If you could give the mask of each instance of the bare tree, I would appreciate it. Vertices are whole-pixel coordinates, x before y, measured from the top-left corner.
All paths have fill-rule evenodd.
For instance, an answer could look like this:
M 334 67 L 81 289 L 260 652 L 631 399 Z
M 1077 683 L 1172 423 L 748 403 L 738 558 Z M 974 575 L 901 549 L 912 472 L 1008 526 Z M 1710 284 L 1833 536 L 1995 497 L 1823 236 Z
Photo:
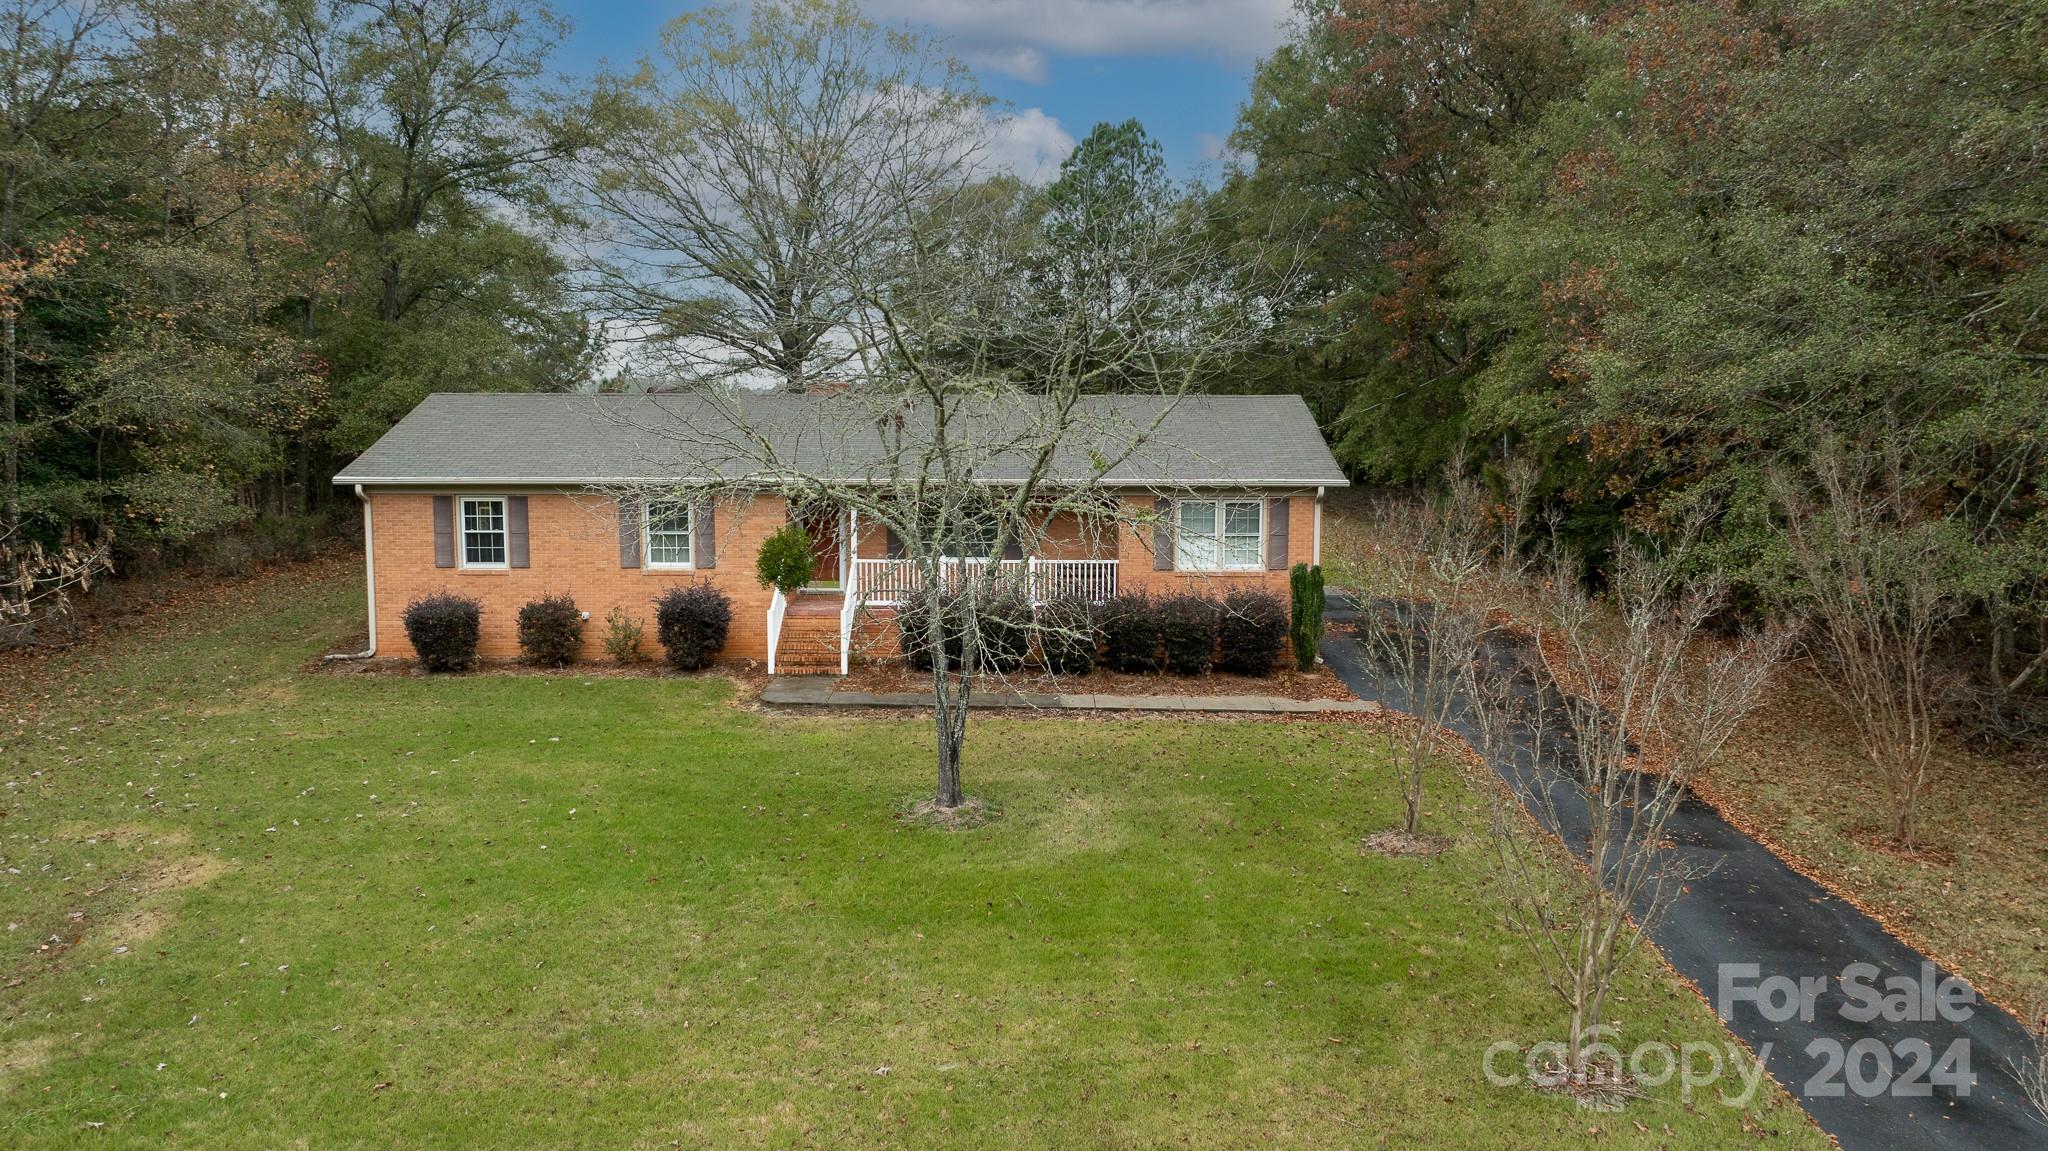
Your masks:
M 1485 564 L 1487 543 L 1482 491 L 1465 476 L 1460 458 L 1447 467 L 1444 493 L 1431 499 L 1384 501 L 1370 518 L 1367 532 L 1346 539 L 1362 553 L 1344 557 L 1352 578 L 1368 598 L 1358 630 L 1374 663 L 1399 692 L 1396 705 L 1414 719 L 1396 733 L 1394 763 L 1404 802 L 1403 836 L 1386 844 L 1392 850 L 1427 850 L 1433 843 L 1420 837 L 1427 771 L 1449 760 L 1460 740 L 1446 727 L 1469 691 L 1484 624 L 1484 608 L 1472 593 L 1474 578 Z
M 1624 545 L 1618 554 L 1608 595 L 1597 600 L 1562 573 L 1545 592 L 1545 614 L 1521 649 L 1516 678 L 1493 677 L 1491 688 L 1478 693 L 1477 706 L 1494 711 L 1481 725 L 1494 755 L 1512 759 L 1525 807 L 1504 796 L 1496 805 L 1493 826 L 1509 924 L 1529 941 L 1538 967 L 1569 1016 L 1567 1056 L 1552 1085 L 1576 1091 L 1622 1090 L 1618 1068 L 1595 1066 L 1590 1057 L 1623 964 L 1697 868 L 1667 841 L 1667 828 L 1689 785 L 1704 772 L 1761 696 L 1789 641 L 1781 630 L 1709 646 L 1699 633 L 1724 600 L 1717 579 L 1677 582 L 1678 558 Z M 1578 854 L 1584 866 L 1561 866 L 1548 845 L 1555 839 Z M 1530 837 L 1525 810 L 1540 834 Z
M 2020 1021 L 2031 1042 L 2032 1051 L 2015 1062 L 2013 1069 L 2025 1095 L 2044 1124 L 2048 1124 L 2048 991 L 2043 991 Z
M 890 158 L 863 144 L 876 211 L 897 218 L 893 230 L 835 250 L 817 271 L 850 307 L 837 322 L 853 354 L 836 370 L 842 384 L 830 395 L 793 396 L 717 386 L 646 398 L 634 410 L 645 439 L 664 446 L 648 467 L 677 481 L 640 487 L 658 498 L 746 502 L 759 495 L 781 496 L 792 505 L 849 509 L 861 524 L 887 529 L 918 588 L 949 589 L 950 607 L 917 615 L 932 662 L 939 809 L 950 812 L 964 801 L 959 766 L 977 674 L 987 665 L 982 613 L 1009 612 L 1004 624 L 1028 630 L 1056 626 L 1035 614 L 1017 619 L 1015 589 L 996 560 L 1007 552 L 1037 553 L 1054 523 L 1078 524 L 1098 538 L 1145 531 L 1152 547 L 1175 546 L 1144 486 L 1172 473 L 1177 450 L 1162 432 L 1178 415 L 1188 389 L 1241 354 L 1264 321 L 1259 285 L 1241 281 L 1238 262 L 1200 238 L 1212 234 L 1192 201 L 1173 219 L 1134 235 L 1117 235 L 1113 254 L 1131 274 L 1061 294 L 1061 311 L 1035 310 L 1033 324 L 1018 325 L 1035 213 L 1015 196 L 988 196 L 959 169 L 955 183 L 934 183 L 919 147 Z M 1135 317 L 1107 356 L 1088 321 L 1109 306 L 1088 292 L 1117 293 L 1116 310 Z M 1119 381 L 1120 396 L 1100 393 L 1107 379 Z
M 1806 484 L 1781 475 L 1777 484 L 1786 519 L 1788 548 L 1819 633 L 1810 647 L 1826 686 L 1851 718 L 1863 752 L 1884 779 L 1891 800 L 1894 838 L 1902 849 L 1914 850 L 1922 795 L 1929 788 L 1937 723 L 1947 688 L 1934 659 L 1936 639 L 1962 607 L 1952 578 L 1953 526 L 1929 516 L 1897 446 L 1861 454 L 1839 443 L 1823 442 L 1814 453 Z
M 859 373 L 852 365 L 865 350 L 847 327 L 865 302 L 844 271 L 874 249 L 897 249 L 916 220 L 905 210 L 958 186 L 974 162 L 986 102 L 962 67 L 918 34 L 879 27 L 847 0 L 780 0 L 736 10 L 716 6 L 680 16 L 663 31 L 659 52 L 631 78 L 612 78 L 606 102 L 610 119 L 597 150 L 577 178 L 595 224 L 587 236 L 595 300 L 614 320 L 614 338 L 639 345 L 657 367 L 687 379 L 770 378 L 793 390 L 822 377 Z

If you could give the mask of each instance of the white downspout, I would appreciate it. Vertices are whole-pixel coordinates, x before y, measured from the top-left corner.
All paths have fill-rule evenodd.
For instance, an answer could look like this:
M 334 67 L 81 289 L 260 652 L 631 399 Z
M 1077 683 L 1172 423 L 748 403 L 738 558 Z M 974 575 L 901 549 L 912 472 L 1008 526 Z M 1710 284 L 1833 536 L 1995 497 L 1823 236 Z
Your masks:
M 377 632 L 372 505 L 360 484 L 355 484 L 354 491 L 362 506 L 363 513 L 368 622 L 368 647 L 360 653 L 334 654 L 323 656 L 323 662 L 367 659 L 375 656 L 377 649 Z
M 1320 566 L 1323 509 L 1326 487 L 1319 485 L 1316 492 L 1313 515 L 1312 564 Z

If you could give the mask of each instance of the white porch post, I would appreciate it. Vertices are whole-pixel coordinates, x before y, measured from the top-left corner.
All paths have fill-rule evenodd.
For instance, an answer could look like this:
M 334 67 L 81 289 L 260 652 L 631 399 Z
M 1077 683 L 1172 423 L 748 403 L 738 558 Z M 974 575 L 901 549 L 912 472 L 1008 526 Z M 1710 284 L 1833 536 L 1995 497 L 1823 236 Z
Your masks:
M 1313 565 L 1320 566 L 1323 509 L 1326 490 L 1325 486 L 1318 486 L 1313 507 L 1312 560 Z

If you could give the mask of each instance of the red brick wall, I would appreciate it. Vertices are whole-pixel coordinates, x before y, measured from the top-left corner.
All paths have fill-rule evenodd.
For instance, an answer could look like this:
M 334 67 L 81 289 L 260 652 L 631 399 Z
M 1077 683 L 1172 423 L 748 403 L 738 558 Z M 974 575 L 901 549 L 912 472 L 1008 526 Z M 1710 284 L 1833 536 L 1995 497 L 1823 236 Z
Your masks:
M 666 588 L 708 579 L 733 600 L 734 616 L 726 657 L 765 659 L 768 593 L 754 578 L 755 559 L 763 539 L 787 521 L 786 504 L 778 497 L 759 497 L 746 504 L 723 503 L 717 509 L 717 565 L 711 570 L 677 571 L 619 567 L 617 512 L 611 501 L 592 496 L 536 491 L 527 493 L 531 566 L 522 570 L 435 568 L 431 492 L 371 492 L 380 655 L 410 656 L 401 617 L 407 603 L 429 593 L 449 589 L 483 601 L 481 654 L 491 660 L 518 656 L 516 617 L 520 606 L 541 595 L 566 591 L 589 616 L 584 632 L 583 659 L 602 659 L 605 616 L 617 604 L 643 621 L 643 651 L 654 659 L 661 654 L 654 637 L 653 600 Z M 1123 527 L 1114 539 L 1120 590 L 1165 594 L 1184 589 L 1219 597 L 1235 585 L 1256 584 L 1287 596 L 1288 571 L 1204 573 L 1154 571 L 1148 534 Z M 1290 495 L 1288 566 L 1311 559 L 1315 501 L 1311 491 Z M 1085 558 L 1091 549 L 1078 524 L 1058 522 L 1050 528 L 1045 558 Z M 857 553 L 864 557 L 882 557 L 885 545 L 879 528 L 864 524 Z M 1132 495 L 1132 510 L 1150 513 L 1150 495 Z M 893 652 L 885 627 L 877 627 L 876 646 Z
M 516 617 L 520 606 L 543 594 L 566 591 L 589 616 L 584 630 L 583 659 L 602 659 L 606 614 L 619 605 L 644 622 L 643 652 L 655 659 L 662 653 L 655 639 L 653 600 L 667 588 L 708 580 L 732 598 L 734 613 L 726 657 L 766 659 L 765 619 L 770 595 L 755 579 L 755 561 L 762 540 L 786 522 L 786 506 L 779 497 L 761 497 L 746 505 L 720 504 L 716 512 L 716 567 L 698 572 L 620 567 L 617 512 L 611 501 L 592 496 L 528 492 L 530 568 L 505 570 L 434 567 L 432 493 L 374 492 L 370 494 L 375 560 L 378 641 L 381 655 L 411 656 L 401 620 L 407 603 L 444 588 L 482 601 L 480 651 L 486 659 L 509 659 L 518 656 Z
M 1141 530 L 1129 526 L 1130 519 L 1137 514 L 1151 514 L 1153 496 L 1146 494 L 1129 497 L 1132 513 L 1120 530 L 1117 550 L 1119 591 L 1166 595 L 1187 591 L 1219 598 L 1233 588 L 1249 585 L 1262 586 L 1286 599 L 1290 594 L 1289 570 L 1295 563 L 1312 562 L 1315 521 L 1315 500 L 1313 491 L 1293 493 L 1289 496 L 1288 554 L 1281 570 L 1210 572 L 1155 571 L 1149 529 Z

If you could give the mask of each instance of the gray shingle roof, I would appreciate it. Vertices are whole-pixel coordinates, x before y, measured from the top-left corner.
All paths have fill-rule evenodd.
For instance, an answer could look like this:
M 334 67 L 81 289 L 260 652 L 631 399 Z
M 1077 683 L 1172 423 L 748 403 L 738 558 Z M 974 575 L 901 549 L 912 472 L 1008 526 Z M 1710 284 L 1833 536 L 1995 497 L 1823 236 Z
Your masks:
M 609 395 L 441 393 L 430 396 L 334 478 L 336 483 L 438 485 L 659 483 L 724 479 L 786 470 L 851 482 L 888 475 L 891 443 L 911 445 L 911 459 L 929 426 L 929 413 L 913 408 L 902 418 L 879 423 L 871 403 L 857 397 L 764 393 L 716 399 L 693 393 Z M 1054 479 L 1088 476 L 1100 460 L 1117 461 L 1102 479 L 1107 484 L 1194 486 L 1340 486 L 1346 483 L 1303 400 L 1296 396 L 1186 396 L 1097 395 L 1082 398 L 1079 417 L 1055 458 Z M 963 412 L 966 434 L 954 439 L 974 445 L 974 475 L 996 484 L 1023 474 L 1022 448 L 1033 443 L 1038 410 L 1028 403 Z

